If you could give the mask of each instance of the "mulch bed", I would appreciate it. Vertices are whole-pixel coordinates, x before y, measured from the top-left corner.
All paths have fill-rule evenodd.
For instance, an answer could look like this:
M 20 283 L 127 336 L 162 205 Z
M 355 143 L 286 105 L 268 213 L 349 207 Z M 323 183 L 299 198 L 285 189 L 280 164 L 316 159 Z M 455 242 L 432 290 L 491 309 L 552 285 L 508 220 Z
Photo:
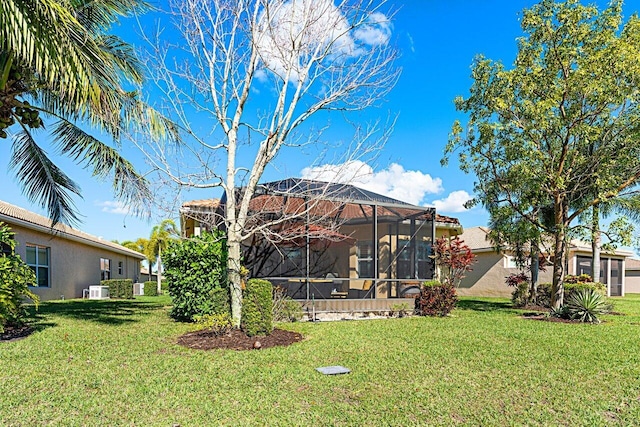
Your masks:
M 9 342 L 24 338 L 31 334 L 34 331 L 32 327 L 28 325 L 24 325 L 20 326 L 5 326 L 3 333 L 0 333 L 0 342 Z
M 243 331 L 235 329 L 224 335 L 218 336 L 207 330 L 203 330 L 186 333 L 178 338 L 178 344 L 190 348 L 203 350 L 222 349 L 245 350 L 252 350 L 260 348 L 268 348 L 278 346 L 287 346 L 297 342 L 302 341 L 303 337 L 300 333 L 288 331 L 280 329 L 274 329 L 270 335 L 262 337 L 249 337 Z

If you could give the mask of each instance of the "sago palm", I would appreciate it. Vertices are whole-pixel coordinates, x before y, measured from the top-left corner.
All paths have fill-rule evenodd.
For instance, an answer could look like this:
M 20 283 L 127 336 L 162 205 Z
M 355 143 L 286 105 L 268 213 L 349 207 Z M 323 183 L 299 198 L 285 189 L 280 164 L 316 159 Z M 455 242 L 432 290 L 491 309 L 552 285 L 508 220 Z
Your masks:
M 78 185 L 56 166 L 34 138 L 34 130 L 45 126 L 41 116 L 45 117 L 57 153 L 71 158 L 100 178 L 112 177 L 115 196 L 138 213 L 150 196 L 147 182 L 118 151 L 122 138 L 142 133 L 157 138 L 178 139 L 177 131 L 171 122 L 139 100 L 137 92 L 128 90 L 142 83 L 142 67 L 131 46 L 119 38 L 106 33 L 109 27 L 120 18 L 149 6 L 140 0 L 5 0 L 0 3 L 0 138 L 12 137 L 13 143 L 9 167 L 14 170 L 26 196 L 32 201 L 46 207 L 52 222 L 74 223 L 78 221 L 71 195 L 81 193 Z M 81 129 L 79 125 L 89 125 L 93 130 L 110 136 L 114 142 L 113 148 Z

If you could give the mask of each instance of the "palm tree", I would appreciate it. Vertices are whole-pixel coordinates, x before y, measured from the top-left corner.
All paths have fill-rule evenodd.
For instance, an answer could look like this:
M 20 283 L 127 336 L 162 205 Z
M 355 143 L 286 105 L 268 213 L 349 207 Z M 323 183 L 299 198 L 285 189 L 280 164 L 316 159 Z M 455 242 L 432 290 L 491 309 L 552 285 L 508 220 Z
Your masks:
M 46 207 L 53 224 L 60 222 L 71 224 L 79 221 L 71 196 L 80 194 L 80 187 L 53 163 L 34 138 L 33 130 L 45 127 L 41 116 L 51 120 L 50 134 L 55 151 L 74 160 L 100 178 L 112 176 L 115 195 L 137 213 L 141 212 L 150 196 L 147 182 L 118 151 L 122 138 L 141 132 L 156 138 L 178 139 L 177 130 L 171 122 L 139 100 L 138 93 L 124 89 L 140 85 L 143 80 L 142 65 L 135 56 L 132 47 L 116 36 L 107 34 L 106 30 L 120 18 L 149 7 L 143 0 L 34 0 L 30 1 L 4 0 L 0 4 L 0 138 L 8 138 L 7 130 L 16 129 L 11 134 L 13 145 L 9 166 L 15 172 L 25 194 L 33 202 Z M 89 124 L 95 131 L 112 136 L 115 146 L 111 147 L 81 129 L 78 124 Z
M 161 285 L 162 263 L 161 259 L 162 251 L 167 249 L 169 241 L 176 239 L 179 235 L 175 222 L 170 219 L 165 219 L 159 224 L 153 227 L 147 248 L 146 254 L 149 259 L 156 258 L 157 272 L 157 289 L 159 294 L 161 291 Z
M 149 239 L 144 238 L 140 237 L 135 241 L 131 241 L 127 240 L 120 243 L 117 241 L 113 241 L 129 249 L 131 249 L 145 255 L 149 268 L 149 282 L 151 279 L 151 270 L 153 265 L 155 261 L 147 256 L 148 249 L 149 243 Z

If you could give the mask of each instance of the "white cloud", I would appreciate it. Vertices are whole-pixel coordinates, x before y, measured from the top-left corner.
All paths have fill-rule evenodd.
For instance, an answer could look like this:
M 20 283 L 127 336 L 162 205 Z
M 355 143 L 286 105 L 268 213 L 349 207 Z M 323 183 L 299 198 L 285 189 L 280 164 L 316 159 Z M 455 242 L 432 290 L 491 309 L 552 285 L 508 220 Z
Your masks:
M 381 45 L 385 44 L 389 41 L 391 34 L 391 23 L 385 15 L 379 12 L 373 12 L 368 18 L 365 24 L 354 31 L 354 37 L 361 42 L 371 46 Z
M 330 53 L 344 57 L 353 57 L 363 53 L 363 46 L 375 46 L 387 43 L 391 34 L 391 24 L 386 16 L 379 12 L 372 13 L 363 25 L 350 32 L 350 24 L 345 16 L 332 0 L 291 0 L 272 6 L 268 13 L 263 13 L 253 34 L 253 41 L 265 68 L 284 79 L 288 77 L 291 82 L 307 78 L 301 75 L 305 70 L 308 61 L 317 54 L 317 48 L 331 47 Z M 263 75 L 256 75 L 261 82 Z
M 432 201 L 438 212 L 443 212 L 454 213 L 463 212 L 467 210 L 463 205 L 473 197 L 463 190 L 451 192 L 446 198 Z
M 94 205 L 101 207 L 101 211 L 106 213 L 126 215 L 131 212 L 130 207 L 119 201 L 97 201 Z
M 394 163 L 382 171 L 375 172 L 371 166 L 361 161 L 352 161 L 342 164 L 334 165 L 330 164 L 306 168 L 301 171 L 302 178 L 331 182 L 348 183 L 364 189 L 409 203 L 417 205 L 421 204 L 426 194 L 437 194 L 443 191 L 441 178 L 434 178 L 419 171 L 407 171 L 401 165 Z

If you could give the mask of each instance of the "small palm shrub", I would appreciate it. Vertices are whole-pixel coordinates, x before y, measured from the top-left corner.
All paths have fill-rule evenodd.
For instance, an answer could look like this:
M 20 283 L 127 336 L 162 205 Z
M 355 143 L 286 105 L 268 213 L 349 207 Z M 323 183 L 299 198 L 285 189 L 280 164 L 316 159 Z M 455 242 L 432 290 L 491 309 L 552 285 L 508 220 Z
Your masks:
M 605 314 L 609 311 L 609 307 L 603 295 L 592 289 L 582 289 L 575 292 L 569 297 L 565 306 L 566 313 L 571 319 L 575 319 L 581 322 L 598 323 L 600 322 L 599 316 Z
M 446 316 L 454 309 L 458 299 L 455 287 L 449 284 L 442 284 L 438 281 L 425 281 L 420 288 L 420 294 L 415 300 L 415 310 L 416 314 L 424 316 Z

